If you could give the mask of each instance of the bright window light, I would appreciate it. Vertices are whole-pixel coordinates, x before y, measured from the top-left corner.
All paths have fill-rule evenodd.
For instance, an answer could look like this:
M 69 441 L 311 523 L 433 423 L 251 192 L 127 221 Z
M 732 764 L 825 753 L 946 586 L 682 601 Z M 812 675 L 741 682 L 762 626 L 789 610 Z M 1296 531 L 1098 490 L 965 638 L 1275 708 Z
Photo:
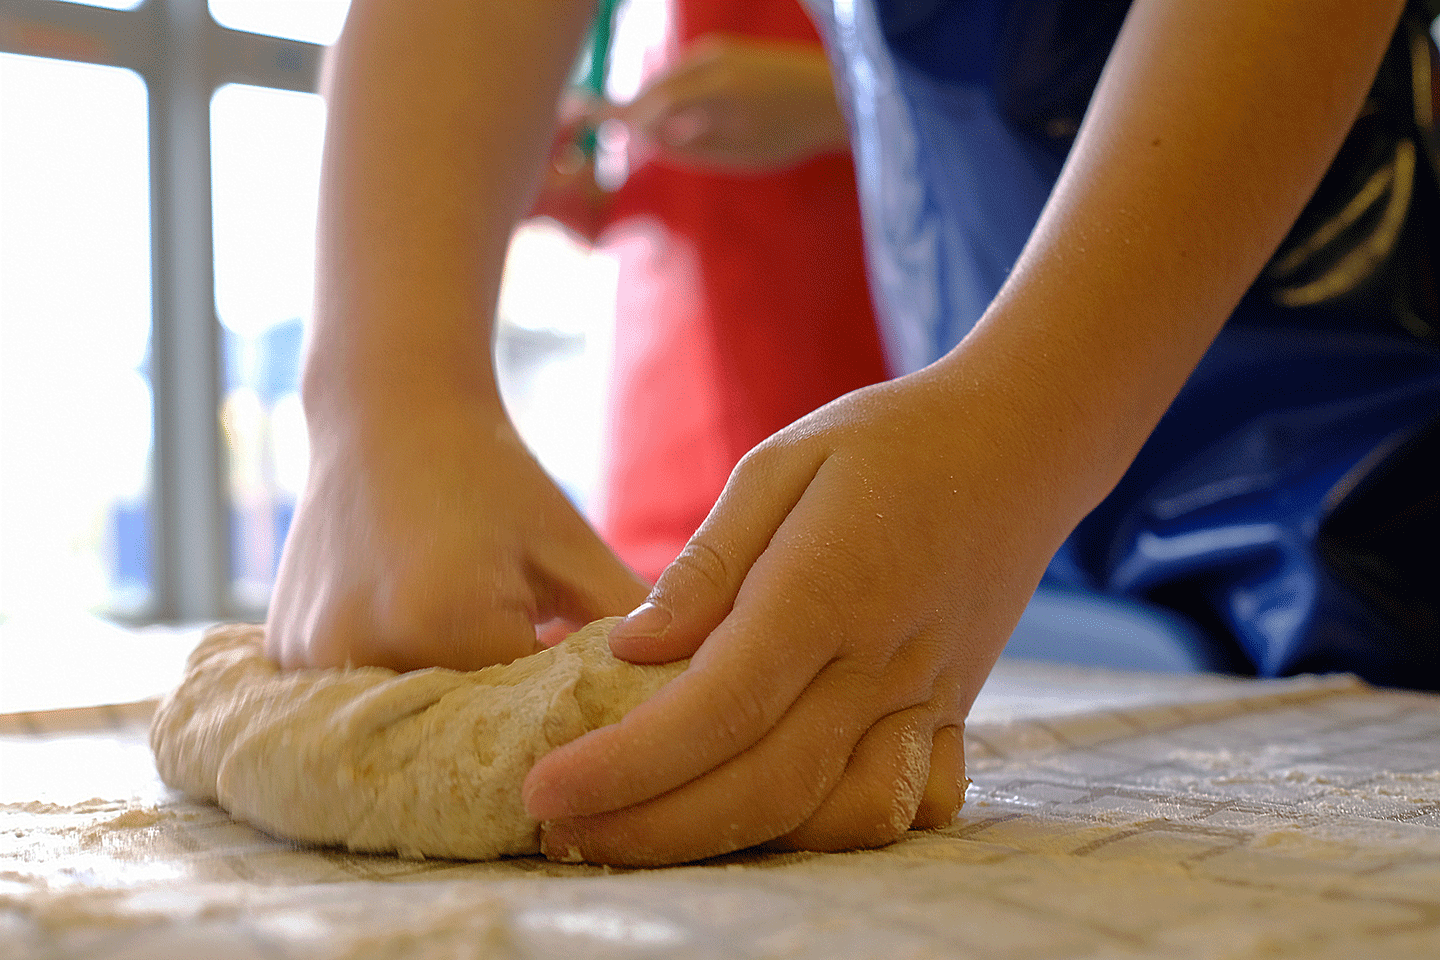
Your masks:
M 339 37 L 351 0 L 208 0 L 212 17 L 224 26 L 238 30 L 329 45 Z
M 298 401 L 300 344 L 313 293 L 315 221 L 325 116 L 324 100 L 315 95 L 233 84 L 218 89 L 211 103 L 213 224 L 217 311 L 225 331 L 223 347 L 225 378 L 221 415 L 227 450 L 231 511 L 233 591 L 242 607 L 260 607 L 267 602 L 280 552 L 304 479 L 309 454 Z
M 145 83 L 130 70 L 0 54 L 0 619 L 26 612 L 90 610 L 119 613 L 143 609 L 150 597 L 148 521 L 152 410 L 147 354 L 151 323 L 147 108 Z
M 79 5 L 99 7 L 118 10 L 132 9 L 140 4 L 141 0 L 61 0 L 65 2 L 74 3 Z

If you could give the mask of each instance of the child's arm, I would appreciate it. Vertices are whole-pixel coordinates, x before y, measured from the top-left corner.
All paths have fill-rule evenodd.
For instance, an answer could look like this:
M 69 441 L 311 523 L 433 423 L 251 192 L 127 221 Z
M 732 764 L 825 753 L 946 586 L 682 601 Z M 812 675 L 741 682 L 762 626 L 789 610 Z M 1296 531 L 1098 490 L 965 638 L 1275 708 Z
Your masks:
M 536 623 L 556 616 L 578 622 L 627 609 L 644 596 L 645 587 L 610 553 L 525 450 L 504 413 L 491 366 L 491 330 L 504 256 L 512 229 L 533 200 L 554 123 L 556 105 L 594 7 L 583 0 L 513 3 L 464 0 L 356 0 L 327 70 L 329 112 L 319 225 L 316 310 L 302 386 L 313 450 L 310 474 L 282 560 L 267 627 L 268 652 L 287 666 L 375 663 L 402 668 L 439 665 L 470 669 L 534 651 Z
M 695 653 L 692 669 L 616 726 L 595 732 L 543 758 L 526 781 L 527 807 L 547 825 L 546 850 L 600 861 L 658 863 L 711 855 L 781 837 L 818 849 L 893 840 L 911 824 L 943 823 L 958 807 L 962 721 L 1053 552 L 1076 523 L 1112 488 L 1313 191 L 1355 117 L 1398 19 L 1399 1 L 1273 0 L 1233 4 L 1199 0 L 1136 0 L 1065 169 L 1013 274 L 976 330 L 948 356 L 918 374 L 849 395 L 773 437 L 744 460 L 703 528 L 651 593 L 651 604 L 617 629 L 611 645 L 627 658 L 661 660 Z

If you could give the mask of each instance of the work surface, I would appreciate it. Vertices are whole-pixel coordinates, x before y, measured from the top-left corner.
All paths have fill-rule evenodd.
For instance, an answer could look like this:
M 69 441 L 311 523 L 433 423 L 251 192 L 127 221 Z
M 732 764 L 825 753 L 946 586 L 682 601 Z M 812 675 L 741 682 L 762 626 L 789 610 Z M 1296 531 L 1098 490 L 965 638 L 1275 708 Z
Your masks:
M 1374 690 L 1347 678 L 1260 682 L 1116 673 L 1003 661 L 974 712 L 966 739 L 973 784 L 960 817 L 948 830 L 915 834 L 884 850 L 838 855 L 745 855 L 662 871 L 613 871 L 527 859 L 484 864 L 417 862 L 294 847 L 232 820 L 217 808 L 180 799 L 158 782 L 144 739 L 151 703 L 0 716 L 0 958 L 645 957 L 717 958 L 1102 957 L 1440 957 L 1440 697 Z

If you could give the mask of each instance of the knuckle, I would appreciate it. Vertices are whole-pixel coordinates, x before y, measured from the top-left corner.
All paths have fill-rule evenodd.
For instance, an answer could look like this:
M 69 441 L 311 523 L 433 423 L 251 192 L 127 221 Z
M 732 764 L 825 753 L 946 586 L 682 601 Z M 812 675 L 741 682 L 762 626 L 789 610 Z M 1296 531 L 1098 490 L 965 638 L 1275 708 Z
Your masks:
M 723 591 L 734 586 L 737 579 L 735 562 L 719 549 L 700 537 L 695 537 L 688 543 L 670 567 L 672 577 L 679 576 L 690 582 L 686 587 L 692 589 L 694 585 L 713 591 Z
M 884 665 L 886 687 L 891 691 L 893 699 L 888 705 L 893 709 L 916 708 L 932 721 L 932 726 L 940 726 L 942 718 L 953 717 L 958 709 L 960 697 L 960 677 L 951 664 L 947 645 L 933 636 L 911 637 L 897 648 Z
M 754 744 L 772 725 L 779 711 L 763 691 L 745 683 L 731 683 L 717 691 L 713 702 L 715 707 L 713 715 L 718 719 L 711 738 L 733 751 L 743 750 Z
M 773 476 L 786 464 L 796 442 L 782 433 L 772 436 L 750 450 L 740 459 L 732 473 L 732 480 L 739 476 L 757 474 L 762 478 Z

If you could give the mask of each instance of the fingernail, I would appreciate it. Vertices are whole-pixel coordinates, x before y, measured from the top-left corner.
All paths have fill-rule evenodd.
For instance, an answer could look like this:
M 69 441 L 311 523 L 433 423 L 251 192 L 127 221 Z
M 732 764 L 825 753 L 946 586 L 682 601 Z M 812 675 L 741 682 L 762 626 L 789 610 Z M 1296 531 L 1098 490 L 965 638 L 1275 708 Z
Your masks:
M 584 863 L 584 856 L 575 840 L 574 833 L 564 825 L 552 822 L 546 822 L 541 825 L 541 853 L 549 860 L 568 863 Z
M 527 815 L 548 827 L 555 818 L 568 815 L 568 806 L 555 797 L 554 792 L 542 778 L 536 778 L 533 768 L 531 774 L 527 776 L 521 787 L 521 799 Z
M 634 610 L 612 628 L 610 638 L 632 639 L 649 638 L 659 639 L 667 631 L 672 621 L 672 616 L 669 611 L 647 600 Z

